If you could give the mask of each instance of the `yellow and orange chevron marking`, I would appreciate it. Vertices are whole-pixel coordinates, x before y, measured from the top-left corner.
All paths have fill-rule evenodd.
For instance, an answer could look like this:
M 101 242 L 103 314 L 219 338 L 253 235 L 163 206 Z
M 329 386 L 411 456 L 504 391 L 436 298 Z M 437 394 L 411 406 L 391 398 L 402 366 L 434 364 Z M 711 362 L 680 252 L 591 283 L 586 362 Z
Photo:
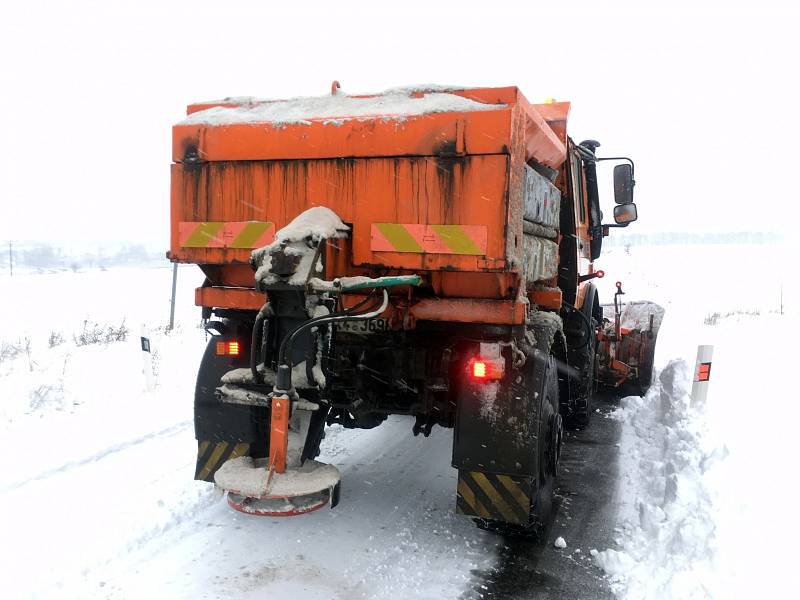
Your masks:
M 259 248 L 273 241 L 275 231 L 274 222 L 179 222 L 179 243 L 182 248 L 219 248 L 248 249 Z
M 417 224 L 373 223 L 371 227 L 371 242 L 370 247 L 372 251 L 472 255 L 485 255 L 487 250 L 487 227 L 482 225 L 429 225 Z

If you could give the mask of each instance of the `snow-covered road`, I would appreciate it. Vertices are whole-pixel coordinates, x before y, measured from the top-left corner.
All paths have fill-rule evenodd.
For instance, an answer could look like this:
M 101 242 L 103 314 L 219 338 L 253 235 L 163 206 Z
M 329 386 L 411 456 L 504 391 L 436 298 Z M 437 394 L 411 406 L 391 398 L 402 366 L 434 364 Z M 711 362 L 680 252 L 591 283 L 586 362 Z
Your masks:
M 660 369 L 676 358 L 691 361 L 696 342 L 718 343 L 714 384 L 707 413 L 682 412 L 683 426 L 657 416 L 665 398 L 658 389 L 642 403 L 627 403 L 626 413 L 605 419 L 617 406 L 598 399 L 598 410 L 590 429 L 567 436 L 559 484 L 559 508 L 545 544 L 509 541 L 477 529 L 469 519 L 453 514 L 455 472 L 450 466 L 452 432 L 436 428 L 430 438 L 411 437 L 411 421 L 397 416 L 372 431 L 329 428 L 322 457 L 340 467 L 344 480 L 340 506 L 289 520 L 249 517 L 232 511 L 210 485 L 193 481 L 195 446 L 191 422 L 194 375 L 205 340 L 192 307 L 179 310 L 179 329 L 168 334 L 155 326 L 167 316 L 168 270 L 24 276 L 1 283 L 13 292 L 2 296 L 6 313 L 23 315 L 2 332 L 0 370 L 0 571 L 7 597 L 20 598 L 393 598 L 606 598 L 612 595 L 608 580 L 590 551 L 612 548 L 630 556 L 608 566 L 619 597 L 681 597 L 677 581 L 692 583 L 692 597 L 724 597 L 702 579 L 746 585 L 738 536 L 741 531 L 750 545 L 771 543 L 755 523 L 762 516 L 776 529 L 782 521 L 769 507 L 786 503 L 763 495 L 740 472 L 756 473 L 766 465 L 772 483 L 789 467 L 792 405 L 781 404 L 780 435 L 771 440 L 753 408 L 761 355 L 780 365 L 782 331 L 793 322 L 767 312 L 777 305 L 777 285 L 736 296 L 724 287 L 736 272 L 718 274 L 719 294 L 700 278 L 669 277 L 669 271 L 644 266 L 670 265 L 676 259 L 661 250 L 643 249 L 613 250 L 604 266 L 611 278 L 622 278 L 630 297 L 649 297 L 668 306 L 656 363 Z M 145 392 L 137 335 L 124 342 L 79 345 L 70 341 L 88 318 L 103 326 L 118 326 L 121 316 L 135 332 L 140 321 L 151 324 L 157 389 Z M 659 474 L 671 464 L 688 465 L 697 493 L 685 497 L 677 510 L 658 495 Z M 40 320 L 41 306 L 26 301 L 27 294 L 63 285 L 64 305 L 72 308 L 58 319 Z M 684 462 L 654 455 L 645 443 L 673 433 L 681 443 L 699 439 Z M 671 519 L 698 508 L 714 525 L 703 539 Z M 115 298 L 128 296 L 121 280 L 136 287 L 165 291 L 110 310 Z M 778 377 L 763 386 L 773 403 L 787 397 Z M 762 569 L 787 562 L 760 554 L 751 560 Z M 696 555 L 681 560 L 682 542 L 691 543 Z M 49 347 L 48 336 L 57 329 L 66 340 Z M 195 282 L 186 277 L 180 283 L 187 298 Z M 680 386 L 667 399 L 677 407 L 681 403 Z M 642 514 L 664 514 L 660 521 L 639 520 Z M 714 454 L 722 436 L 728 436 L 723 454 Z M 566 539 L 566 549 L 552 547 L 557 535 Z M 787 289 L 786 306 L 798 304 Z M 681 249 L 693 258 L 698 249 Z M 768 339 L 766 350 L 752 351 Z
M 21 276 L 21 294 L 13 310 L 24 310 L 24 294 L 70 277 L 75 319 L 58 323 L 67 341 L 50 348 L 47 342 L 52 324 L 18 322 L 4 339 L 13 346 L 22 335 L 31 338 L 31 355 L 24 351 L 0 365 L 4 397 L 0 442 L 0 528 L 7 543 L 0 544 L 0 568 L 8 573 L 15 596 L 37 598 L 205 598 L 256 597 L 341 598 L 490 598 L 509 588 L 527 597 L 550 597 L 550 591 L 604 587 L 599 570 L 583 557 L 571 558 L 578 536 L 598 529 L 613 511 L 595 510 L 594 494 L 581 494 L 582 465 L 614 464 L 613 456 L 584 461 L 570 452 L 597 446 L 587 436 L 585 446 L 576 442 L 565 454 L 562 510 L 551 528 L 570 541 L 567 551 L 553 549 L 551 542 L 510 546 L 453 512 L 456 472 L 450 466 L 452 431 L 435 428 L 430 438 L 412 437 L 410 419 L 396 416 L 374 430 L 327 429 L 322 458 L 340 467 L 344 480 L 340 506 L 292 519 L 264 519 L 233 512 L 209 484 L 192 481 L 196 448 L 191 423 L 194 376 L 204 344 L 204 333 L 193 325 L 195 315 L 188 313 L 177 330 L 167 334 L 152 325 L 163 320 L 163 297 L 137 309 L 120 309 L 132 329 L 142 320 L 151 323 L 157 385 L 154 392 L 145 392 L 138 338 L 132 334 L 127 342 L 79 346 L 69 341 L 87 317 L 103 325 L 103 310 L 92 307 L 123 291 L 96 273 Z M 125 278 L 143 287 L 169 285 L 167 271 L 126 271 Z M 613 433 L 607 426 L 603 434 L 605 451 L 615 452 Z M 613 494 L 613 479 L 604 487 Z M 82 295 L 88 304 L 79 308 Z
M 323 459 L 339 465 L 344 477 L 341 504 L 334 510 L 325 509 L 300 518 L 269 519 L 240 515 L 219 501 L 166 536 L 155 551 L 149 547 L 127 558 L 121 566 L 101 573 L 109 598 L 128 598 L 162 594 L 172 598 L 272 597 L 327 598 L 353 598 L 450 597 L 469 580 L 471 569 L 489 568 L 497 540 L 452 513 L 455 473 L 449 468 L 450 432 L 438 430 L 428 439 L 410 436 L 412 421 L 398 417 L 372 431 L 349 431 L 332 427 L 324 444 Z
M 547 539 L 562 535 L 571 541 L 568 550 L 555 550 L 550 543 L 507 541 L 477 529 L 469 519 L 453 514 L 455 471 L 449 466 L 452 432 L 436 428 L 430 438 L 410 436 L 412 420 L 396 416 L 374 431 L 350 431 L 333 426 L 323 445 L 323 459 L 339 465 L 345 482 L 340 506 L 294 519 L 269 519 L 234 513 L 209 485 L 190 481 L 194 463 L 192 429 L 185 423 L 53 471 L 6 489 L 0 509 L 8 518 L 3 527 L 17 542 L 2 559 L 22 576 L 32 597 L 87 598 L 267 598 L 509 598 L 567 598 L 588 590 L 592 598 L 606 597 L 607 585 L 590 559 L 589 547 L 608 545 L 617 502 L 614 469 L 618 424 L 598 418 L 592 432 L 571 433 L 559 489 L 559 510 Z M 42 565 L 49 565 L 45 576 L 36 576 Z M 21 507 L 26 519 L 12 518 Z

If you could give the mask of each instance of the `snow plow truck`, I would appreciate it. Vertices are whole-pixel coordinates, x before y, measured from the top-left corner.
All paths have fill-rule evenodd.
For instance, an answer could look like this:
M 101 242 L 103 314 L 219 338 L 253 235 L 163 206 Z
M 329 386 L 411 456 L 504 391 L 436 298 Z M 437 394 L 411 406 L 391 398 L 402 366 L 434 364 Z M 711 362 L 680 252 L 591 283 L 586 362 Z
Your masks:
M 335 81 L 329 96 L 283 100 L 235 98 L 189 105 L 186 118 L 173 127 L 171 182 L 171 261 L 197 264 L 206 278 L 194 295 L 210 337 L 197 376 L 194 416 L 197 445 L 196 479 L 216 482 L 236 510 L 255 515 L 297 515 L 338 503 L 341 477 L 337 467 L 317 461 L 326 426 L 373 429 L 392 415 L 409 415 L 410 434 L 428 436 L 434 426 L 453 429 L 452 465 L 458 472 L 453 508 L 484 526 L 536 531 L 549 518 L 564 426 L 587 427 L 596 385 L 648 387 L 661 308 L 638 302 L 633 326 L 627 327 L 620 283 L 612 308 L 602 306 L 594 280 L 604 274 L 594 268 L 604 235 L 635 220 L 633 162 L 626 158 L 604 159 L 596 156 L 597 141 L 574 142 L 567 136 L 569 102 L 529 103 L 517 88 L 404 88 L 373 95 L 344 95 Z M 613 223 L 602 223 L 596 167 L 601 160 L 615 160 Z

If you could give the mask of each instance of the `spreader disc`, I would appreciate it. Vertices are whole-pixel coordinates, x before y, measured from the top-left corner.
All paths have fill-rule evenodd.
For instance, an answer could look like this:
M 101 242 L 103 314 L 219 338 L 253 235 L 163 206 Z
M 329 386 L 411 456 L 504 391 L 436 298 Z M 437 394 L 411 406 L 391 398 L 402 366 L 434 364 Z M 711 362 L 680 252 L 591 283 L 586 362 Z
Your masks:
M 328 504 L 330 497 L 330 491 L 326 490 L 307 495 L 294 497 L 274 497 L 252 498 L 229 492 L 227 497 L 229 505 L 236 510 L 249 515 L 279 517 L 294 516 L 315 511 Z

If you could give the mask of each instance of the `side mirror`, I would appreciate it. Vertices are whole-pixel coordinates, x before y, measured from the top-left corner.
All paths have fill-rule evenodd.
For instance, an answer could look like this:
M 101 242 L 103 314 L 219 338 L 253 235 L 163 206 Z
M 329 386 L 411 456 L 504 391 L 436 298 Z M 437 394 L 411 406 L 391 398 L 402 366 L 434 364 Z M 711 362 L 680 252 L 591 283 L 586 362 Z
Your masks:
M 613 173 L 615 202 L 619 205 L 631 204 L 633 201 L 633 188 L 634 184 L 632 168 L 630 164 L 621 164 L 614 167 Z M 615 209 L 615 219 L 617 213 Z
M 619 204 L 614 207 L 613 213 L 614 221 L 619 225 L 626 225 L 637 220 L 638 217 L 636 205 L 631 202 L 623 204 Z

